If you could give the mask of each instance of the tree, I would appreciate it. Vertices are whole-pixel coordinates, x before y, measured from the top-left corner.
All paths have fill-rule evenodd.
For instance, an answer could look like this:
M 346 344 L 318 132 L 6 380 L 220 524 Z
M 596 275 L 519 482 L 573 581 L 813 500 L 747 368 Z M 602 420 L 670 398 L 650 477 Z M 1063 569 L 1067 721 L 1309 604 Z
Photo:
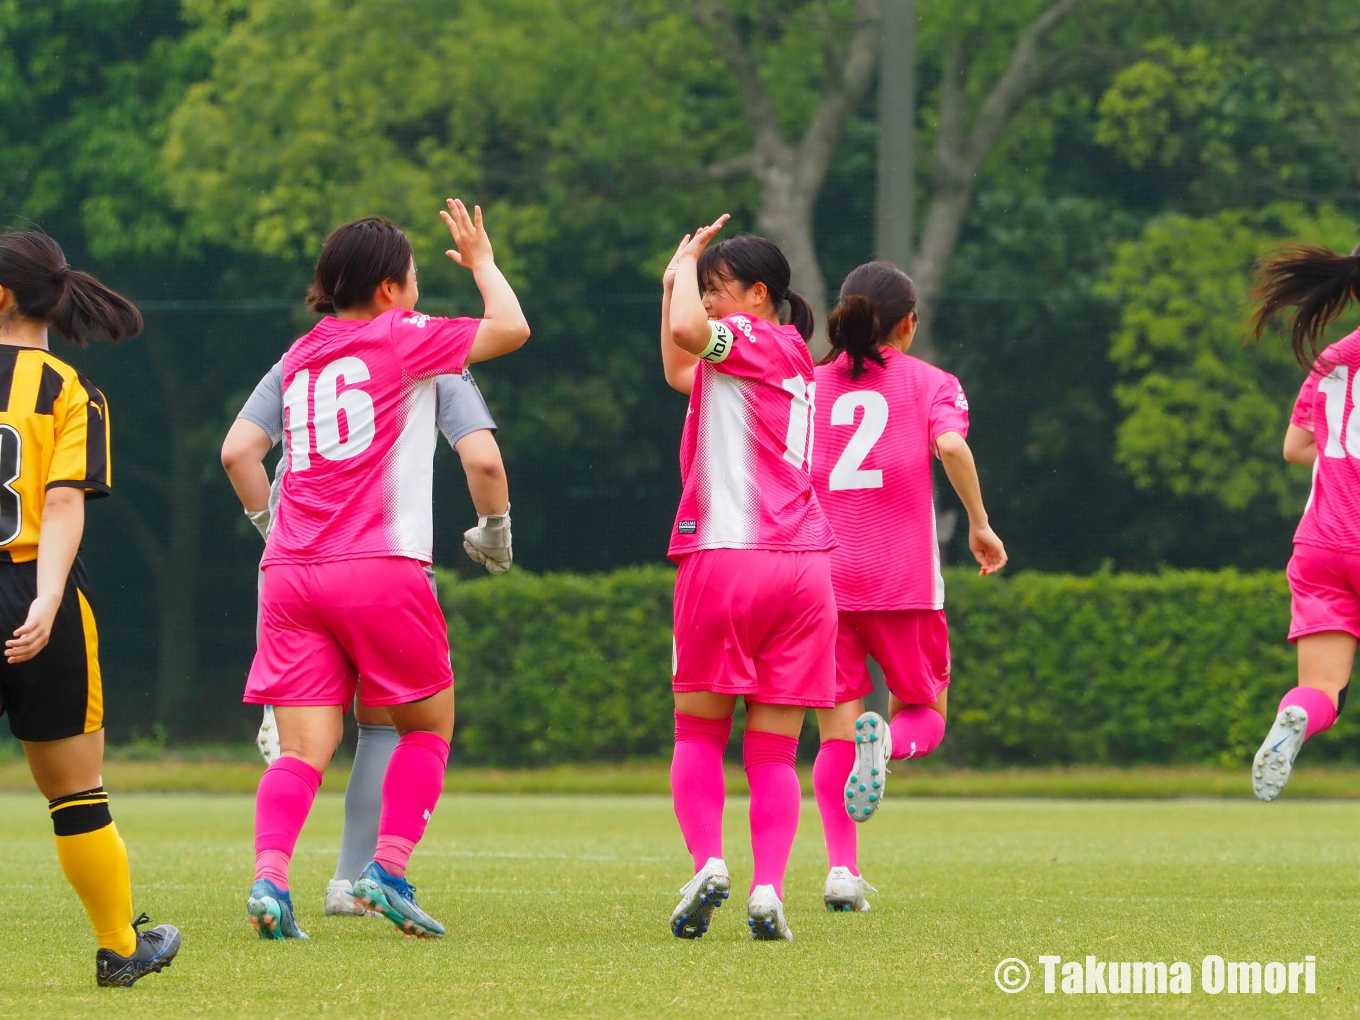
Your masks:
M 1109 354 L 1121 376 L 1114 393 L 1125 415 L 1117 430 L 1116 455 L 1139 487 L 1212 500 L 1227 512 L 1240 513 L 1259 503 L 1285 519 L 1300 512 L 1307 473 L 1287 471 L 1279 452 L 1293 401 L 1304 374 L 1277 330 L 1258 346 L 1244 346 L 1254 261 L 1293 239 L 1348 246 L 1354 223 L 1330 206 L 1313 211 L 1295 203 L 1278 203 L 1257 211 L 1224 211 L 1202 219 L 1172 213 L 1151 221 L 1138 240 L 1122 243 L 1100 291 L 1123 309 Z

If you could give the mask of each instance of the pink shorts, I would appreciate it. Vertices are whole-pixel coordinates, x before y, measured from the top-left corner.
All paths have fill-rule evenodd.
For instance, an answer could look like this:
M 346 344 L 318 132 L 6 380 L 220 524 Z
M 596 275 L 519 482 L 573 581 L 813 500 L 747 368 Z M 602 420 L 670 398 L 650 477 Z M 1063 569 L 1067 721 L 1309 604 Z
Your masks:
M 703 691 L 742 696 L 753 702 L 821 708 L 833 707 L 835 689 L 834 654 L 836 615 L 828 552 L 715 549 L 690 553 L 680 559 L 675 590 L 673 688 L 676 692 Z
M 872 656 L 883 670 L 888 689 L 905 704 L 932 704 L 949 685 L 951 664 L 948 628 L 944 610 L 915 610 L 844 611 L 839 614 L 836 651 L 837 704 L 866 696 L 873 688 L 865 656 Z
M 1287 574 L 1292 596 L 1292 621 L 1288 636 L 1291 641 L 1315 633 L 1337 631 L 1349 633 L 1360 639 L 1360 554 L 1327 550 L 1316 546 L 1298 544 L 1288 565 Z
M 266 568 L 261 589 L 260 639 L 242 700 L 247 703 L 296 706 L 351 705 L 357 686 L 362 704 L 369 706 L 403 705 L 425 698 L 453 685 L 446 622 L 419 561 L 392 556 L 304 565 L 278 564 Z

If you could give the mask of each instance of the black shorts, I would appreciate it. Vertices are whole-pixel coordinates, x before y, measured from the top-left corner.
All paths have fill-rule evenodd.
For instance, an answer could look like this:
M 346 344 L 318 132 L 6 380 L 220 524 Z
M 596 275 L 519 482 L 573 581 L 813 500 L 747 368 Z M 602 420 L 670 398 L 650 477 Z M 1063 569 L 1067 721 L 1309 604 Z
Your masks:
M 103 696 L 96 626 L 83 565 L 77 559 L 71 570 L 47 646 L 30 661 L 12 665 L 0 654 L 0 713 L 8 713 L 12 735 L 24 741 L 53 741 L 99 730 L 103 725 Z M 36 593 L 36 561 L 20 564 L 0 562 L 0 642 L 9 640 L 25 620 Z

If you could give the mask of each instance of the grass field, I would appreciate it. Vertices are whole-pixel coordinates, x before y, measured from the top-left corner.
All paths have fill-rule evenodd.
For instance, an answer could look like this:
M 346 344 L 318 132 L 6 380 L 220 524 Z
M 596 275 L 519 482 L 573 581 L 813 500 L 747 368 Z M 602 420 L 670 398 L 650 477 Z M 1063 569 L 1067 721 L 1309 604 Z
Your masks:
M 129 991 L 94 988 L 92 942 L 83 914 L 57 868 L 44 806 L 36 794 L 0 794 L 0 838 L 7 876 L 0 889 L 4 917 L 0 1016 L 195 1016 L 712 1017 L 1344 1016 L 1360 1012 L 1360 951 L 1355 863 L 1360 852 L 1360 805 L 1330 802 L 967 800 L 896 798 L 861 832 L 864 874 L 881 889 L 868 915 L 827 915 L 819 899 L 825 867 L 814 804 L 807 800 L 785 895 L 794 944 L 750 943 L 741 902 L 750 868 L 742 800 L 729 801 L 727 828 L 735 895 L 698 943 L 671 939 L 666 921 L 688 869 L 667 798 L 494 795 L 446 796 L 412 865 L 421 900 L 452 932 L 443 942 L 404 941 L 385 921 L 322 918 L 319 903 L 338 845 L 342 800 L 322 794 L 293 864 L 293 888 L 309 943 L 261 943 L 248 929 L 242 912 L 251 869 L 251 800 L 239 795 L 122 795 L 113 804 L 132 855 L 138 908 L 184 929 L 184 947 L 176 966 Z M 1037 960 L 1045 952 L 1072 959 L 1189 961 L 1195 977 L 1193 994 L 1157 996 L 1045 995 Z M 1211 953 L 1235 960 L 1288 961 L 1317 956 L 1316 996 L 1212 996 L 1200 989 L 1200 960 Z M 1036 978 L 1021 994 L 1005 995 L 994 986 L 994 968 L 1006 956 L 1027 960 Z

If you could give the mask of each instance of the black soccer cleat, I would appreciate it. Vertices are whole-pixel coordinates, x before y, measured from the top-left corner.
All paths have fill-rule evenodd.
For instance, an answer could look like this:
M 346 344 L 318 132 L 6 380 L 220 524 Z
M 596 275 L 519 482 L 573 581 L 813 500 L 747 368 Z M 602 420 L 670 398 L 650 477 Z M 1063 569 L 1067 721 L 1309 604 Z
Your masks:
M 130 957 L 124 957 L 111 950 L 102 948 L 98 950 L 96 960 L 97 985 L 108 987 L 128 987 L 144 976 L 170 966 L 181 945 L 181 933 L 172 925 L 160 925 L 145 932 L 138 930 L 139 926 L 149 922 L 149 917 L 144 912 L 133 923 L 137 939 L 137 948 Z

